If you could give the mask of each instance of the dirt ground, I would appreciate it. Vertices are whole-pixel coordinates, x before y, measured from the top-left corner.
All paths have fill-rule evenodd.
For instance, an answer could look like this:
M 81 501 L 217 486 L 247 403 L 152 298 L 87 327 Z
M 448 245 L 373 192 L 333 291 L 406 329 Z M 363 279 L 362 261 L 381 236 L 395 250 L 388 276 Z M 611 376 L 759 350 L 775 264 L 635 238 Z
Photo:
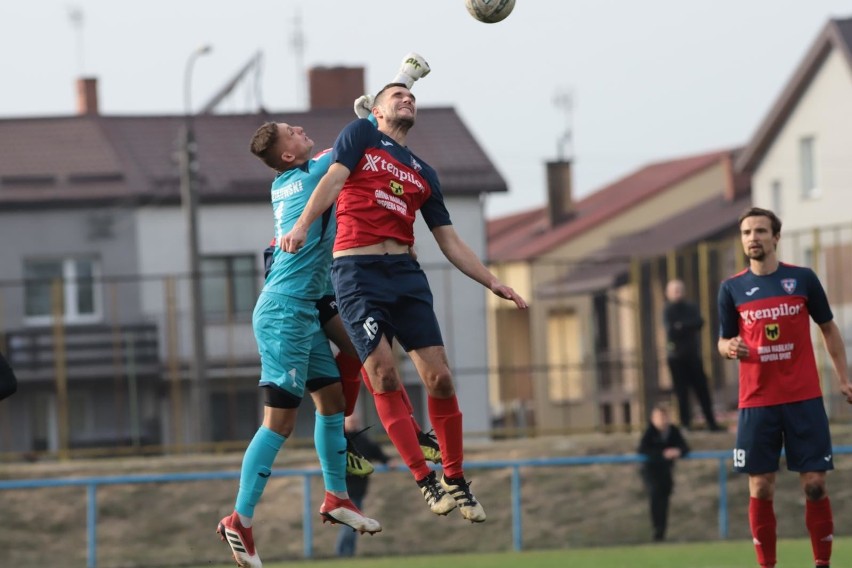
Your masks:
M 228 548 L 213 535 L 218 519 L 231 511 L 238 484 L 236 480 L 104 486 L 98 489 L 98 568 L 169 566 L 228 563 Z M 642 543 L 651 539 L 647 504 L 636 463 L 569 467 L 527 467 L 521 469 L 523 548 L 531 549 Z M 400 471 L 375 474 L 363 510 L 383 523 L 385 529 L 380 535 L 360 537 L 359 555 L 380 555 L 476 551 L 503 551 L 512 549 L 511 469 L 468 469 L 467 477 L 473 480 L 472 489 L 489 514 L 487 523 L 470 525 L 457 514 L 437 518 L 428 511 L 409 473 Z M 31 566 L 65 568 L 86 566 L 86 487 L 0 490 L 0 508 L 7 523 L 0 535 L 0 566 Z M 0 479 L 100 476 L 191 471 L 239 471 L 242 452 L 223 455 L 129 458 L 0 465 Z M 718 463 L 714 460 L 688 460 L 678 464 L 668 539 L 676 542 L 718 539 Z M 264 560 L 294 559 L 303 557 L 303 478 L 273 477 L 255 514 L 255 538 Z M 552 437 L 467 443 L 466 462 L 547 457 L 634 453 L 638 433 Z M 805 536 L 802 497 L 795 474 L 782 473 L 776 503 L 780 537 Z M 852 455 L 837 455 L 836 470 L 829 478 L 837 534 L 852 535 Z M 727 484 L 731 538 L 748 539 L 747 492 L 745 479 L 732 473 Z M 321 524 L 318 515 L 314 517 L 313 556 L 331 557 L 337 528 Z M 733 444 L 733 435 L 692 432 L 687 435 L 694 450 L 729 450 Z M 311 449 L 284 449 L 275 468 L 316 467 L 316 458 Z M 852 426 L 842 425 L 833 427 L 835 446 L 852 444 Z M 322 491 L 320 478 L 311 482 L 312 511 L 319 508 Z

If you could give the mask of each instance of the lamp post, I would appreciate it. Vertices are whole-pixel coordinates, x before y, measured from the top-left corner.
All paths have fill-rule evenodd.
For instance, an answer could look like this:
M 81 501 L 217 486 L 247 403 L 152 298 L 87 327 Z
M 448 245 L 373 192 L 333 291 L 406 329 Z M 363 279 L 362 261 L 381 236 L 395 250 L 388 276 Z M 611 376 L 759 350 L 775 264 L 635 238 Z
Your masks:
M 186 225 L 190 282 L 190 301 L 192 332 L 192 351 L 190 395 L 192 411 L 196 413 L 196 419 L 191 421 L 192 443 L 198 443 L 206 440 L 208 436 L 210 419 L 208 390 L 206 380 L 206 359 L 204 318 L 202 302 L 200 263 L 197 215 L 198 205 L 198 197 L 196 179 L 197 168 L 196 151 L 191 104 L 191 82 L 194 63 L 197 58 L 210 52 L 212 47 L 204 45 L 191 53 L 186 63 L 184 78 L 184 120 L 181 133 L 180 156 L 180 187 L 181 203 Z

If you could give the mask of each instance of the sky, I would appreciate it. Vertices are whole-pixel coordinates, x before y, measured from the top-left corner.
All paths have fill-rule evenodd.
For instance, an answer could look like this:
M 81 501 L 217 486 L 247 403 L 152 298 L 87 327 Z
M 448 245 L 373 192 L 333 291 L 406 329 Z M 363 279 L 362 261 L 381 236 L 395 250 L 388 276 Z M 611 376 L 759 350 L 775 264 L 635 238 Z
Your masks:
M 487 197 L 486 214 L 492 218 L 545 204 L 545 162 L 555 159 L 561 146 L 573 160 L 575 198 L 580 198 L 649 163 L 746 144 L 828 19 L 852 17 L 852 2 L 843 0 L 518 0 L 511 16 L 497 24 L 481 24 L 467 13 L 463 0 L 146 0 L 1 0 L 0 7 L 0 118 L 70 115 L 75 111 L 74 80 L 82 75 L 98 77 L 101 113 L 108 115 L 180 114 L 185 110 L 184 73 L 190 53 L 205 44 L 213 49 L 194 63 L 190 94 L 194 110 L 207 101 L 259 50 L 264 55 L 259 92 L 264 107 L 275 112 L 306 109 L 305 69 L 314 66 L 366 66 L 367 90 L 374 91 L 394 75 L 404 54 L 413 50 L 425 56 L 433 71 L 414 87 L 420 107 L 453 106 L 506 180 L 510 192 Z M 220 112 L 250 112 L 256 109 L 256 92 L 247 87 L 237 90 L 220 108 Z M 560 143 L 570 130 L 571 146 Z M 302 49 L 294 49 L 300 28 Z

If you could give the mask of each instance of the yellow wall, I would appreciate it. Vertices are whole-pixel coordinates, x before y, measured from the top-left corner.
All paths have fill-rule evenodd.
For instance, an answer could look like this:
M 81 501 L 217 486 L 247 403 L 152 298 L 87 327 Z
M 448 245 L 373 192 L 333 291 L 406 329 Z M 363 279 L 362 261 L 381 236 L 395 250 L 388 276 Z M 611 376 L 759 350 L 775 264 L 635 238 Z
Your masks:
M 525 343 L 516 332 L 511 332 L 513 354 L 511 359 L 518 360 L 522 353 L 537 371 L 532 374 L 536 427 L 541 431 L 564 428 L 586 429 L 598 426 L 600 402 L 597 398 L 595 368 L 588 364 L 582 378 L 585 395 L 579 400 L 556 402 L 549 398 L 548 363 L 562 358 L 549 354 L 549 349 L 562 348 L 570 350 L 570 363 L 594 361 L 593 344 L 592 299 L 590 295 L 548 299 L 535 298 L 536 287 L 564 276 L 571 267 L 570 261 L 576 261 L 608 245 L 612 239 L 642 230 L 724 192 L 727 182 L 727 170 L 721 159 L 718 163 L 592 228 L 533 261 L 495 265 L 491 267 L 502 280 L 524 296 L 530 303 L 524 330 L 529 336 Z M 630 306 L 634 299 L 632 287 L 626 286 L 612 292 L 617 307 L 610 310 L 611 348 L 633 353 L 637 351 L 635 312 Z M 570 313 L 576 319 L 579 336 L 557 347 L 550 336 L 549 323 L 554 313 Z M 620 389 L 626 400 L 636 400 L 639 389 L 639 373 L 633 370 L 625 372 Z M 499 355 L 498 344 L 506 350 L 506 341 L 498 341 L 497 326 L 490 326 L 489 349 L 493 368 L 507 357 Z M 492 373 L 491 402 L 505 400 L 497 374 Z M 497 299 L 490 299 L 489 306 L 492 321 L 496 321 Z M 637 424 L 644 418 L 638 416 L 638 408 L 633 407 L 632 423 Z M 616 409 L 616 423 L 619 419 L 621 409 Z

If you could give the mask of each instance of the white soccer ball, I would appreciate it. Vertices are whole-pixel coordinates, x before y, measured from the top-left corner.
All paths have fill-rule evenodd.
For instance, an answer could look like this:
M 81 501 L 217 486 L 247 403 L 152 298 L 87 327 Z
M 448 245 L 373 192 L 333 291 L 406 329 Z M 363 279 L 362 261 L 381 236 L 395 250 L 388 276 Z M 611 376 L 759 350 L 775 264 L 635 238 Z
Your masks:
M 506 18 L 512 11 L 515 4 L 515 0 L 465 0 L 465 4 L 468 11 L 473 17 L 482 22 L 487 23 L 494 23 L 499 22 Z

